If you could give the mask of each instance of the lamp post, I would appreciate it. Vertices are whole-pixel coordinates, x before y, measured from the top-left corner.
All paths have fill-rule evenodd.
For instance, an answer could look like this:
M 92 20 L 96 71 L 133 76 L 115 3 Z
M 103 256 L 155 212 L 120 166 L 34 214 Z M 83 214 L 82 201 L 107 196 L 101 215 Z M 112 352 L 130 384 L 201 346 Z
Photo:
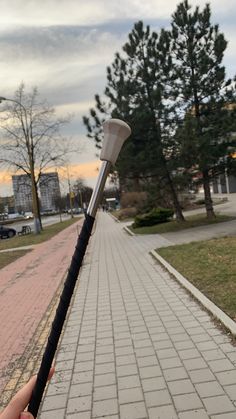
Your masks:
M 27 111 L 24 105 L 16 100 L 3 97 L 0 97 L 0 103 L 3 101 L 9 101 L 14 103 L 17 105 L 23 110 L 24 114 L 25 124 L 22 120 L 22 125 L 25 126 L 24 133 L 29 161 L 30 176 L 31 180 L 32 200 L 32 206 L 34 218 L 34 233 L 40 233 L 41 229 L 39 207 L 37 189 L 36 184 L 34 170 L 33 147 L 32 126 L 29 126 L 27 115 Z
M 69 196 L 69 202 L 70 208 L 71 218 L 74 218 L 73 211 L 73 193 L 71 189 L 70 176 L 69 172 L 69 168 L 67 165 L 67 178 L 68 182 Z

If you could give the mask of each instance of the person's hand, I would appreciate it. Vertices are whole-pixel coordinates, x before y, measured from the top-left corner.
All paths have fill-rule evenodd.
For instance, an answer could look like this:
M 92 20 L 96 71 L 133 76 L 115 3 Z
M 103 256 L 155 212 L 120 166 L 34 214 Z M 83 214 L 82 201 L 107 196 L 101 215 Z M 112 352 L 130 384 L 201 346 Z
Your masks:
M 30 380 L 21 390 L 16 393 L 4 410 L 0 414 L 0 419 L 34 419 L 31 413 L 24 411 L 24 410 L 27 406 L 30 400 L 32 393 L 34 387 L 36 382 L 36 376 L 33 376 Z M 50 380 L 53 374 L 55 369 L 51 368 L 48 379 Z

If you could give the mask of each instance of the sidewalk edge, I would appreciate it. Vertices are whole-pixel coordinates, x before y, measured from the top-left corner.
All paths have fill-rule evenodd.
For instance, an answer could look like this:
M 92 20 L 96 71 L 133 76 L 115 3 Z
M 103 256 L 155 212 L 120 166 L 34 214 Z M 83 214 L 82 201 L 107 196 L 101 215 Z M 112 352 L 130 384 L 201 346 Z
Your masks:
M 124 231 L 125 229 L 125 232 L 131 236 L 135 236 L 135 235 L 128 227 L 124 226 L 123 229 Z
M 176 280 L 194 296 L 206 309 L 226 327 L 232 334 L 232 335 L 236 336 L 236 323 L 217 306 L 204 295 L 171 265 L 154 250 L 149 253 L 164 266 L 169 272 L 175 276 Z

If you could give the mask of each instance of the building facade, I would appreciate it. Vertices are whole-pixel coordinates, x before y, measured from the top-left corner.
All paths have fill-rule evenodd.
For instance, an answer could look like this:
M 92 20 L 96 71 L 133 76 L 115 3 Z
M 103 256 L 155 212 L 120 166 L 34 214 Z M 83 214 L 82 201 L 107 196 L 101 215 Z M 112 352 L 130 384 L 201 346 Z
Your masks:
M 12 178 L 13 190 L 15 202 L 15 211 L 19 212 L 19 213 L 27 211 L 32 211 L 32 195 L 31 180 L 28 175 L 24 174 L 20 175 L 13 175 Z
M 56 172 L 49 172 L 51 173 L 47 173 L 41 174 L 41 175 L 39 183 L 40 192 L 41 204 L 41 212 L 55 210 L 57 209 L 57 200 L 61 197 L 59 181 L 58 173 Z
M 54 172 L 47 173 L 41 174 L 39 184 L 40 199 L 41 207 L 41 211 L 51 211 L 57 209 L 57 200 L 61 197 L 60 190 L 58 173 Z M 32 196 L 31 179 L 25 174 L 20 175 L 16 175 L 12 176 L 13 191 L 14 195 L 15 205 L 15 211 L 20 213 L 32 211 Z

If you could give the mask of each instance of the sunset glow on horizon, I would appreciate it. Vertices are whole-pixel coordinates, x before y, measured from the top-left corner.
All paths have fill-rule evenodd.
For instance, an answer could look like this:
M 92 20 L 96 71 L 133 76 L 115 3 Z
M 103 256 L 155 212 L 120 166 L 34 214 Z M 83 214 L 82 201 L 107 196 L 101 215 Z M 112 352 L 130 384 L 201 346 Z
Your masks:
M 98 175 L 98 171 L 100 167 L 101 161 L 99 160 L 95 160 L 89 162 L 77 164 L 70 164 L 68 167 L 69 177 L 72 184 L 76 179 L 80 178 L 84 179 L 86 184 L 88 183 L 88 186 L 92 186 L 91 185 Z M 5 196 L 13 194 L 12 189 L 12 175 L 17 174 L 23 174 L 19 172 L 16 173 L 4 170 L 0 171 L 0 196 Z M 67 167 L 60 167 L 56 169 L 52 168 L 45 170 L 45 173 L 57 171 L 59 176 L 60 181 L 63 182 L 67 181 L 68 177 L 67 172 Z M 91 180 L 91 182 L 88 181 Z

